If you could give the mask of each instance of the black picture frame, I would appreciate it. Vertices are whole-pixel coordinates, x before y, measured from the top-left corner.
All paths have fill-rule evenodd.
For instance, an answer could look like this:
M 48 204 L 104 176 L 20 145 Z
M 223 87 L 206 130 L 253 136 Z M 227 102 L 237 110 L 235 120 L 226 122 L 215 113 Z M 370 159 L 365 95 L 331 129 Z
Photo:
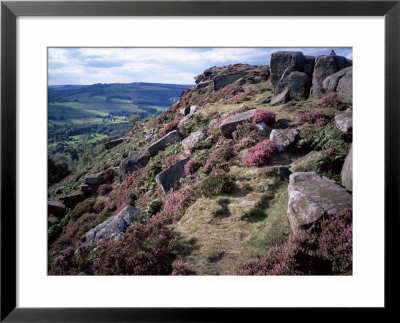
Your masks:
M 396 263 L 398 252 L 399 222 L 399 196 L 400 164 L 399 125 L 400 117 L 400 1 L 269 1 L 262 1 L 83 1 L 65 2 L 49 1 L 43 2 L 29 1 L 2 1 L 1 6 L 1 287 L 1 322 L 144 322 L 237 321 L 244 314 L 248 318 L 244 321 L 252 321 L 253 315 L 265 315 L 265 309 L 216 308 L 212 309 L 154 308 L 62 308 L 55 309 L 45 308 L 16 308 L 16 301 L 16 173 L 16 20 L 18 16 L 384 16 L 385 20 L 385 182 L 385 308 L 374 311 L 382 320 L 381 311 L 395 310 L 397 303 L 393 292 L 399 285 Z M 326 309 L 332 318 L 341 315 L 331 309 Z M 281 313 L 284 309 L 268 309 Z

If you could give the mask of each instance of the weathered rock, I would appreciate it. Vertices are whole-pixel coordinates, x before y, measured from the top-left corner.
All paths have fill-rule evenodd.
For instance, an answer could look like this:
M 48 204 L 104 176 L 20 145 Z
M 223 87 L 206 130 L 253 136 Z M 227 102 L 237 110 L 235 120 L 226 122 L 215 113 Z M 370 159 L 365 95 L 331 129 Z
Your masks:
M 182 144 L 185 150 L 185 151 L 190 152 L 192 151 L 196 143 L 197 143 L 205 139 L 206 137 L 206 135 L 207 129 L 202 127 L 195 132 L 190 135 L 182 141 Z
M 198 111 L 199 109 L 200 111 L 200 106 L 196 105 L 192 105 L 191 107 L 190 105 L 190 113 L 194 113 Z
M 352 168 L 352 163 L 353 165 L 352 158 L 353 155 L 352 150 L 352 144 L 350 148 L 350 149 L 343 165 L 343 167 L 341 173 L 341 180 L 342 184 L 348 191 L 352 191 L 352 179 L 353 175 Z
M 249 121 L 253 118 L 256 109 L 251 109 L 253 110 L 249 110 L 242 113 L 236 114 L 224 120 L 219 127 L 225 138 L 232 138 L 232 134 L 236 129 L 236 127 L 240 124 L 244 122 Z
M 310 152 L 304 156 L 293 161 L 291 165 L 290 164 L 290 169 L 289 169 L 292 173 L 307 170 L 309 162 L 310 162 L 317 158 L 318 156 L 318 152 L 316 151 L 312 151 Z
M 119 168 L 122 179 L 130 172 L 135 171 L 144 167 L 147 165 L 149 157 L 147 153 L 144 151 L 132 151 L 128 156 L 128 157 L 121 161 Z
M 303 72 L 307 74 L 311 77 L 314 69 L 315 63 L 315 56 L 311 56 L 305 55 L 304 58 L 305 58 L 305 62 L 303 70 Z
M 214 90 L 216 91 L 224 87 L 229 84 L 233 83 L 245 75 L 245 73 L 237 73 L 235 74 L 229 74 L 219 75 L 217 76 L 213 79 L 214 83 Z
M 312 79 L 311 95 L 315 97 L 319 97 L 323 96 L 326 92 L 323 86 L 323 81 L 329 76 L 349 66 L 348 60 L 344 57 L 340 56 L 323 55 L 317 57 Z
M 113 237 L 118 235 L 122 233 L 127 226 L 134 222 L 134 216 L 138 210 L 131 206 L 127 206 L 116 215 L 108 219 L 102 223 L 93 228 L 84 234 L 81 238 L 81 242 L 85 244 L 91 245 L 98 242 L 104 238 Z
M 85 197 L 93 195 L 97 193 L 97 188 L 94 187 L 87 184 L 81 184 L 80 186 L 80 190 L 85 196 Z
M 159 151 L 165 150 L 167 146 L 182 141 L 182 137 L 181 136 L 177 130 L 175 130 L 170 132 L 166 135 L 158 140 L 154 143 L 148 147 L 147 151 L 149 155 L 149 156 L 153 156 L 157 155 Z
M 65 205 L 61 202 L 60 201 L 48 200 L 48 213 L 49 215 L 53 215 L 58 218 L 63 218 L 66 213 L 66 209 Z
M 255 125 L 254 128 L 257 132 L 261 134 L 266 132 L 268 128 L 266 124 L 264 123 L 259 123 Z
M 290 99 L 290 94 L 289 89 L 285 89 L 285 90 L 278 94 L 273 96 L 273 97 L 269 103 L 269 105 L 274 106 L 274 105 L 278 105 L 287 103 Z
M 234 89 L 231 93 L 234 95 L 238 94 L 236 93 L 241 93 L 246 91 L 241 87 L 240 87 L 236 89 Z
M 197 84 L 198 84 L 204 80 L 205 76 L 204 74 L 201 74 L 199 75 L 195 77 L 194 77 L 196 85 Z
M 300 100 L 308 98 L 310 90 L 311 84 L 311 80 L 310 76 L 305 73 L 296 71 L 292 71 L 294 72 L 291 72 L 288 78 L 289 87 L 290 99 L 293 99 Z
M 107 150 L 111 149 L 120 144 L 126 140 L 129 139 L 124 137 L 125 138 L 120 138 L 106 142 L 104 145 L 106 150 Z
M 151 129 L 147 135 L 146 134 L 145 141 L 148 142 L 153 138 L 153 137 L 155 133 L 154 129 Z
M 353 103 L 352 98 L 352 71 L 349 71 L 346 75 L 341 78 L 338 84 L 337 88 L 337 92 L 338 98 L 341 102 L 351 104 Z
M 180 114 L 182 114 L 184 116 L 188 115 L 190 113 L 191 107 L 188 107 L 180 109 Z
M 80 202 L 84 200 L 85 196 L 82 191 L 77 191 L 64 195 L 59 198 L 59 200 L 61 200 L 65 206 L 71 209 L 72 209 Z
M 351 71 L 352 73 L 352 66 L 349 66 L 329 76 L 324 80 L 322 85 L 325 90 L 326 93 L 332 92 L 336 92 L 337 87 L 339 82 L 341 78 Z
M 297 136 L 299 132 L 297 129 L 273 129 L 270 134 L 270 138 L 274 143 L 278 151 L 282 151 L 284 150 L 295 141 Z
M 199 89 L 207 87 L 208 85 L 212 83 L 212 81 L 208 81 L 206 82 L 202 82 L 196 85 L 196 88 Z
M 185 164 L 189 161 L 189 157 L 184 159 L 172 165 L 168 168 L 156 176 L 156 181 L 157 183 L 162 189 L 165 193 L 169 191 L 170 189 L 175 187 L 184 173 L 184 168 Z
M 302 71 L 305 63 L 305 59 L 304 55 L 300 52 L 296 51 L 279 51 L 271 54 L 270 64 L 271 82 L 275 89 L 276 88 L 281 77 L 286 68 L 291 68 L 292 71 Z
M 90 174 L 86 176 L 85 181 L 84 183 L 90 186 L 94 186 L 102 184 L 102 180 L 100 174 L 101 173 L 96 173 L 98 174 Z
M 182 118 L 178 124 L 178 128 L 186 123 L 192 119 L 194 115 L 193 113 L 188 113 L 190 114 L 186 115 L 183 119 Z
M 352 114 L 351 110 L 349 110 L 342 114 L 336 115 L 334 119 L 335 119 L 335 123 L 336 127 L 344 133 L 347 134 L 352 132 Z
M 300 172 L 290 175 L 288 191 L 289 197 L 287 213 L 293 233 L 298 233 L 310 227 L 318 219 L 326 215 L 333 215 L 347 208 L 352 208 L 352 196 L 343 188 L 335 184 L 328 179 L 320 176 L 314 172 Z

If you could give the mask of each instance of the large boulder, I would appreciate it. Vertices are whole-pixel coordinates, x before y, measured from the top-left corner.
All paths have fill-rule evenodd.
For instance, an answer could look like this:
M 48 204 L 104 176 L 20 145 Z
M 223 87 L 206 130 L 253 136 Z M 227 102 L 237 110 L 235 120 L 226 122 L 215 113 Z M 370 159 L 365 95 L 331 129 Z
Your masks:
M 119 138 L 114 140 L 109 141 L 104 144 L 106 150 L 107 150 L 111 149 L 120 144 L 129 138 Z
M 120 171 L 120 175 L 122 179 L 130 172 L 135 171 L 144 167 L 147 165 L 149 157 L 147 153 L 144 151 L 133 151 L 123 160 L 122 160 L 119 167 Z
M 158 152 L 166 149 L 168 145 L 174 144 L 183 140 L 181 136 L 177 130 L 175 130 L 170 132 L 166 135 L 155 142 L 147 148 L 148 155 L 150 156 L 154 156 L 158 154 Z
M 236 129 L 237 126 L 242 123 L 247 121 L 251 121 L 254 116 L 256 109 L 252 109 L 229 117 L 223 121 L 219 127 L 225 138 L 232 138 L 232 134 Z
M 349 66 L 329 76 L 324 80 L 322 85 L 325 90 L 326 93 L 332 92 L 336 92 L 337 87 L 339 82 L 341 78 L 347 74 L 347 73 L 352 72 L 352 66 Z
M 352 208 L 352 197 L 345 189 L 326 178 L 322 177 L 315 172 L 299 172 L 290 174 L 288 192 L 289 197 L 287 213 L 293 233 L 298 233 L 312 226 L 313 223 L 322 217 L 336 214 L 347 208 Z
M 300 100 L 308 98 L 310 90 L 311 84 L 311 80 L 310 76 L 303 72 L 302 72 L 295 71 L 291 72 L 288 78 L 289 85 L 290 99 Z
M 194 148 L 195 144 L 205 139 L 206 137 L 207 129 L 203 127 L 202 127 L 190 135 L 182 141 L 182 144 L 186 152 L 192 152 L 193 148 Z
M 103 239 L 116 236 L 122 233 L 125 229 L 128 226 L 134 222 L 134 216 L 138 210 L 132 206 L 128 206 L 123 209 L 115 216 L 111 217 L 102 223 L 93 228 L 84 234 L 81 238 L 81 242 L 84 244 L 91 245 L 98 242 Z
M 273 129 L 270 134 L 270 138 L 274 143 L 278 151 L 282 151 L 295 142 L 296 138 L 299 133 L 300 132 L 296 129 Z
M 341 56 L 325 55 L 321 55 L 316 58 L 316 62 L 314 68 L 311 91 L 311 95 L 318 98 L 326 94 L 326 92 L 323 86 L 323 81 L 329 76 L 349 66 L 350 64 L 348 60 L 345 57 Z
M 352 132 L 352 114 L 351 110 L 346 110 L 346 112 L 342 114 L 336 115 L 335 118 L 334 117 L 336 127 L 341 131 L 346 134 L 348 134 Z
M 66 213 L 66 209 L 65 205 L 61 202 L 60 201 L 48 200 L 48 215 L 53 215 L 58 218 L 60 218 L 64 217 Z
M 60 202 L 61 200 L 65 206 L 71 209 L 72 209 L 80 202 L 84 200 L 86 196 L 85 195 L 84 193 L 78 190 L 68 194 L 64 195 L 59 198 Z
M 305 58 L 305 62 L 303 70 L 303 72 L 307 74 L 311 77 L 314 69 L 315 61 L 315 56 L 311 56 L 305 55 L 304 58 Z
M 224 87 L 229 84 L 233 83 L 245 75 L 245 73 L 237 73 L 235 74 L 229 74 L 219 75 L 214 78 L 214 90 L 216 91 Z
M 189 157 L 184 159 L 172 165 L 168 168 L 156 176 L 156 181 L 157 183 L 165 193 L 169 191 L 170 189 L 175 187 L 184 173 L 184 168 L 185 164 L 189 161 Z
M 311 84 L 311 78 L 307 74 L 302 72 L 294 71 L 293 72 L 291 68 L 287 68 L 283 73 L 276 87 L 274 95 L 269 104 L 272 105 L 284 104 L 285 103 L 292 99 L 300 100 L 308 98 Z
M 350 149 L 343 165 L 343 167 L 341 173 L 341 180 L 342 184 L 348 191 L 352 191 L 352 181 L 353 183 L 352 176 L 353 178 L 352 165 L 353 164 L 352 159 L 353 155 L 352 150 L 352 144 L 350 148 Z
M 270 64 L 271 82 L 274 88 L 276 88 L 281 77 L 283 73 L 287 68 L 291 68 L 292 71 L 303 71 L 305 63 L 305 57 L 301 52 L 297 51 L 279 51 L 271 54 Z
M 353 103 L 352 97 L 352 71 L 349 71 L 346 75 L 341 78 L 338 84 L 337 88 L 337 92 L 338 98 L 341 102 L 351 104 Z

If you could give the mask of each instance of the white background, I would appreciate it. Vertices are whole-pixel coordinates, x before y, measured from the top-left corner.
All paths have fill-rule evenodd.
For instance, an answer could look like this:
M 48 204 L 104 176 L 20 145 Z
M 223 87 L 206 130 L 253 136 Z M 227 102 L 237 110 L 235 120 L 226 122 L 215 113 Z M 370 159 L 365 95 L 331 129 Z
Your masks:
M 130 307 L 211 306 L 292 307 L 315 306 L 383 306 L 384 280 L 384 162 L 384 18 L 281 18 L 275 17 L 243 18 L 66 18 L 18 17 L 18 133 L 18 240 L 18 307 Z M 353 47 L 354 73 L 354 158 L 354 272 L 352 277 L 206 277 L 47 277 L 47 195 L 46 191 L 47 137 L 47 48 L 52 46 L 130 46 L 259 47 Z

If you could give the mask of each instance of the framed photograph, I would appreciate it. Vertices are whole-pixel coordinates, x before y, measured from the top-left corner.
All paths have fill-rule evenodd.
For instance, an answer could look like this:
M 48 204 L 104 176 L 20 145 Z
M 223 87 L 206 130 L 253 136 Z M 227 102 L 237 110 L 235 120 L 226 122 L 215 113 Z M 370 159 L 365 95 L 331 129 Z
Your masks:
M 359 308 L 394 309 L 395 303 L 390 292 L 398 285 L 393 257 L 396 253 L 395 236 L 398 232 L 399 94 L 399 33 L 400 5 L 398 1 L 148 1 L 41 2 L 3 1 L 1 7 L 1 319 L 6 322 L 33 321 L 72 322 L 97 321 L 237 321 L 239 310 L 247 314 L 280 308 Z

